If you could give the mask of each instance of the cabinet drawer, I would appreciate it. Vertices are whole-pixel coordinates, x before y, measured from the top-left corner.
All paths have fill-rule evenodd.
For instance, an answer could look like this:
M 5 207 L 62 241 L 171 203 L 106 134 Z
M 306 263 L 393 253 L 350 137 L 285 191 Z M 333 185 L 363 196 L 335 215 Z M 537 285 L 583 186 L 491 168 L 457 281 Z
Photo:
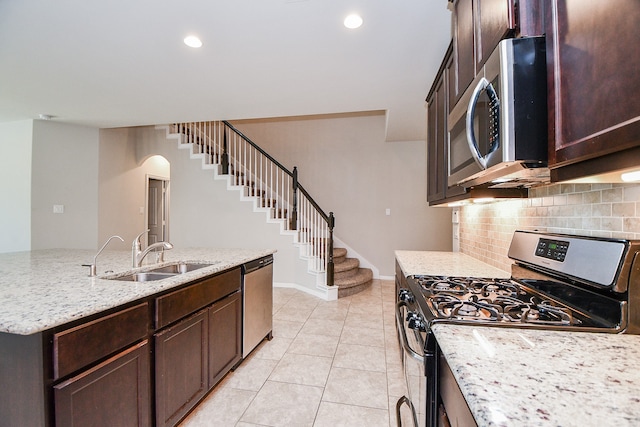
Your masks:
M 241 269 L 239 268 L 208 278 L 195 284 L 160 297 L 156 299 L 156 305 L 155 328 L 158 329 L 170 324 L 240 289 L 241 287 Z
M 134 342 L 147 336 L 149 329 L 149 316 L 148 303 L 146 302 L 135 306 L 53 335 L 53 360 L 54 380 L 58 379 L 121 349 Z
M 99 364 L 53 387 L 56 426 L 85 426 L 106 425 L 123 427 L 130 426 L 140 427 L 152 425 L 151 414 L 151 392 L 150 349 L 148 339 L 129 348 Z

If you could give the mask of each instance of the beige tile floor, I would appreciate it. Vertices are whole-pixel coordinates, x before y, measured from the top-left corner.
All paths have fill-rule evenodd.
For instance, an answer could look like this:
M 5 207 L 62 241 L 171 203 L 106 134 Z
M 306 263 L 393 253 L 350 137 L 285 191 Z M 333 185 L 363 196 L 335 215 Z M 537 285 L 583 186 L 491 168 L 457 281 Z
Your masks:
M 395 403 L 405 392 L 400 350 L 395 330 L 394 307 L 394 281 L 375 280 L 370 289 L 356 295 L 328 302 L 293 289 L 274 288 L 273 325 L 273 339 L 261 343 L 234 372 L 230 373 L 182 423 L 180 427 L 229 426 L 364 426 L 368 427 L 395 426 Z

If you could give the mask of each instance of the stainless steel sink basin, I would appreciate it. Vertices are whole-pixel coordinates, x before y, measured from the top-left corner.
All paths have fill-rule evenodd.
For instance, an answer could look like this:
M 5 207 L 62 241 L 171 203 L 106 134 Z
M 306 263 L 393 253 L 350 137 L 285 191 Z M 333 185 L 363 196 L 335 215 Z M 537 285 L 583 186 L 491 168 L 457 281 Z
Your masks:
M 150 272 L 157 273 L 182 274 L 202 268 L 207 267 L 214 264 L 190 263 L 175 263 L 165 266 L 156 268 L 149 270 Z
M 113 280 L 141 282 L 156 281 L 172 277 L 180 274 L 184 274 L 195 270 L 213 265 L 213 263 L 191 263 L 175 262 L 177 263 L 170 264 L 160 267 L 153 268 L 146 271 L 123 275 L 109 277 L 105 277 L 106 279 Z
M 140 272 L 132 274 L 123 276 L 109 278 L 113 280 L 130 281 L 140 282 L 155 281 L 160 280 L 175 276 L 176 274 L 167 273 L 145 272 Z

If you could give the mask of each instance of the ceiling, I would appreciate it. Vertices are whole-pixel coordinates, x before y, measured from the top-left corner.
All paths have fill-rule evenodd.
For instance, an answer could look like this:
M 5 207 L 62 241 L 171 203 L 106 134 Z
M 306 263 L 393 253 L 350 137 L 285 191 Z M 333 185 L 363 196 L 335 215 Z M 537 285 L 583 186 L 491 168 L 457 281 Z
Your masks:
M 376 111 L 387 111 L 387 141 L 425 140 L 425 98 L 450 40 L 450 15 L 446 0 L 89 0 L 0 0 L 0 122 L 35 119 L 41 114 L 54 115 L 53 120 L 101 128 L 161 124 L 177 121 L 231 120 Z M 344 16 L 356 11 L 365 19 L 361 28 L 351 31 L 342 25 Z M 188 48 L 182 41 L 188 34 L 197 34 L 205 44 L 199 49 Z

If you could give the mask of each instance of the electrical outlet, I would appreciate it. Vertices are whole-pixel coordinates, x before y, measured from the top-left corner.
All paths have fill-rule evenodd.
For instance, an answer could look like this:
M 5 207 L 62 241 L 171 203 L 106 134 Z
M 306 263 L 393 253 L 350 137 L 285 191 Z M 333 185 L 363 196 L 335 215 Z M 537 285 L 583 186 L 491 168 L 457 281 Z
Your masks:
M 53 213 L 56 214 L 63 214 L 64 212 L 64 205 L 53 205 Z
M 392 209 L 388 208 L 385 210 L 385 214 L 388 216 L 392 215 L 391 214 L 391 210 Z

